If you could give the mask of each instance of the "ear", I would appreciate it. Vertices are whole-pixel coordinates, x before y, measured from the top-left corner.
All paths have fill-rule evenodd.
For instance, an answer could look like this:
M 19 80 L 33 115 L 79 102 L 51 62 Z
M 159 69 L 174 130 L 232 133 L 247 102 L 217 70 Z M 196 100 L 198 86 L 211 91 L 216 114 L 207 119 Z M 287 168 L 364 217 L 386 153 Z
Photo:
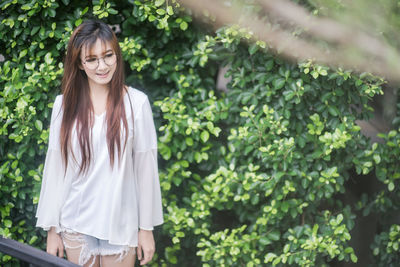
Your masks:
M 82 62 L 78 62 L 80 63 L 78 65 L 79 69 L 84 70 L 84 68 Z

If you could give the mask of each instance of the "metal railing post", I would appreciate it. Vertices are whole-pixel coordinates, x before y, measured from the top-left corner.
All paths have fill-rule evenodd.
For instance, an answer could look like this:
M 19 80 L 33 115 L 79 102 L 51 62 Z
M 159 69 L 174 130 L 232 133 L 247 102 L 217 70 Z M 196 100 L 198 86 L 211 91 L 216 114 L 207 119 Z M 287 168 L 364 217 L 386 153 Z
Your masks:
M 51 255 L 43 251 L 31 246 L 19 242 L 14 240 L 5 238 L 0 236 L 0 252 L 21 260 L 21 261 L 26 263 L 26 265 L 22 264 L 22 266 L 32 267 L 36 266 L 41 267 L 77 267 L 79 266 L 62 258 Z

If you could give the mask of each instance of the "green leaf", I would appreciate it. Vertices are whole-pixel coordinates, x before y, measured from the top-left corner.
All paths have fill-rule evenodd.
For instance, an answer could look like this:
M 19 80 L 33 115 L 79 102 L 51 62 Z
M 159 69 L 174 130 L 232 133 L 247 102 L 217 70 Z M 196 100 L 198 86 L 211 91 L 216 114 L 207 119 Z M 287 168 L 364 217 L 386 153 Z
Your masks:
M 282 203 L 281 206 L 281 210 L 285 213 L 287 213 L 289 208 L 289 203 L 286 201 Z
M 375 154 L 374 153 L 373 158 L 376 164 L 379 164 L 381 162 L 381 158 L 379 154 Z
M 337 108 L 333 106 L 329 106 L 328 109 L 329 113 L 333 116 L 338 116 L 338 112 Z
M 350 257 L 353 263 L 355 263 L 359 260 L 358 259 L 357 257 L 354 253 L 350 255 Z
M 157 19 L 154 15 L 150 15 L 148 18 L 149 21 L 152 22 Z
M 265 67 L 267 71 L 271 71 L 273 69 L 274 63 L 273 59 L 271 59 L 267 61 L 265 65 Z
M 351 247 L 347 247 L 344 251 L 344 252 L 350 254 L 348 253 L 353 253 L 354 251 L 355 250 Z
M 180 24 L 180 29 L 184 31 L 188 28 L 188 25 L 186 21 L 182 21 Z
M 284 87 L 285 83 L 286 82 L 284 78 L 278 78 L 274 80 L 273 81 L 273 85 L 275 90 L 278 90 Z
M 274 266 L 280 263 L 281 259 L 280 257 L 276 257 L 274 261 L 272 263 L 273 267 Z
M 82 11 L 81 16 L 82 16 L 88 12 L 89 8 L 88 6 Z
M 49 10 L 48 8 L 48 13 L 50 17 L 54 18 L 56 15 L 56 10 L 51 8 Z
M 169 160 L 171 158 L 172 154 L 171 149 L 167 146 L 163 144 L 160 148 L 160 153 L 163 157 L 165 160 Z
M 82 19 L 80 18 L 75 21 L 75 26 L 77 27 L 82 23 Z
M 34 35 L 39 31 L 40 27 L 41 26 L 35 26 L 33 27 L 32 28 L 32 29 L 30 33 L 32 36 Z
M 337 222 L 338 224 L 342 222 L 343 220 L 343 215 L 341 214 L 340 213 L 337 217 Z
M 114 15 L 118 14 L 118 11 L 112 8 L 109 8 L 108 11 L 110 14 Z
M 38 238 L 35 234 L 34 237 L 33 235 L 29 241 L 29 243 L 31 246 L 34 242 L 35 244 L 35 242 Z
M 166 10 L 167 10 L 168 15 L 172 16 L 174 13 L 172 6 L 168 6 Z
M 161 15 L 165 15 L 166 13 L 166 11 L 165 10 L 160 8 L 161 9 L 157 9 L 156 12 L 157 14 Z
M 10 228 L 12 225 L 12 221 L 10 220 L 4 220 L 4 226 L 8 228 Z
M 26 53 L 27 55 L 28 50 L 26 49 L 25 49 L 21 51 L 19 55 L 19 58 L 21 58 L 25 57 Z
M 190 137 L 186 137 L 185 141 L 188 146 L 192 146 L 193 144 L 193 139 Z
M 259 240 L 260 243 L 265 246 L 271 244 L 271 241 L 265 236 L 261 236 Z
M 40 131 L 42 131 L 43 127 L 43 125 L 41 121 L 40 120 L 36 120 L 35 123 L 35 127 Z
M 280 238 L 280 232 L 277 230 L 275 230 L 267 234 L 267 237 L 272 240 L 274 241 L 278 241 Z
M 255 205 L 259 203 L 259 194 L 255 194 L 251 197 L 251 201 L 252 205 Z
M 319 228 L 319 225 L 318 224 L 314 224 L 312 231 L 313 236 L 316 236 Z
M 201 137 L 201 139 L 204 143 L 208 141 L 209 137 L 209 132 L 204 130 L 201 134 L 200 139 Z
M 53 61 L 53 59 L 51 57 L 51 53 L 46 53 L 45 58 L 45 60 L 46 64 L 50 65 Z
M 29 4 L 25 4 L 21 6 L 21 9 L 25 11 L 28 10 L 32 9 L 31 5 Z
M 201 153 L 197 152 L 195 152 L 194 157 L 197 163 L 200 163 L 202 161 L 202 157 Z
M 249 46 L 248 50 L 250 55 L 252 55 L 256 53 L 259 47 L 258 46 L 256 43 L 253 43 L 253 44 Z
M 276 254 L 270 252 L 269 251 L 265 257 L 264 262 L 266 263 L 271 262 L 275 257 L 276 259 Z
M 391 181 L 388 185 L 388 189 L 389 191 L 393 191 L 395 187 L 394 183 L 392 182 Z
M 154 5 L 158 7 L 164 4 L 165 2 L 165 0 L 156 0 L 154 4 L 156 4 Z

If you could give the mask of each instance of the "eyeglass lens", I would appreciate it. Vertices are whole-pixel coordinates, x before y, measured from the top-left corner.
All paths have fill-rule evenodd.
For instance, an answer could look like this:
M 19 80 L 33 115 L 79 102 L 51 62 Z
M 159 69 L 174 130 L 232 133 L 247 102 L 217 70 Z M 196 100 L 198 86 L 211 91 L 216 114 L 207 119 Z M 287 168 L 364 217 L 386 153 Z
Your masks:
M 103 57 L 99 58 L 91 58 L 85 61 L 85 65 L 90 69 L 95 69 L 99 66 L 99 62 L 102 58 L 104 62 L 104 63 L 109 66 L 113 65 L 116 61 L 116 57 L 115 54 L 108 54 Z

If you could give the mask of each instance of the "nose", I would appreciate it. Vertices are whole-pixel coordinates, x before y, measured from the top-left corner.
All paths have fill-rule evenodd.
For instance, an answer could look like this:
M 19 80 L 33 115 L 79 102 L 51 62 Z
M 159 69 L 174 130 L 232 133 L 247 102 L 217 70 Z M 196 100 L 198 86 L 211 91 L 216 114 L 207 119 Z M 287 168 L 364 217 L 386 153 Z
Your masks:
M 104 58 L 99 58 L 98 61 L 98 70 L 102 70 L 107 68 L 107 64 L 105 64 Z

